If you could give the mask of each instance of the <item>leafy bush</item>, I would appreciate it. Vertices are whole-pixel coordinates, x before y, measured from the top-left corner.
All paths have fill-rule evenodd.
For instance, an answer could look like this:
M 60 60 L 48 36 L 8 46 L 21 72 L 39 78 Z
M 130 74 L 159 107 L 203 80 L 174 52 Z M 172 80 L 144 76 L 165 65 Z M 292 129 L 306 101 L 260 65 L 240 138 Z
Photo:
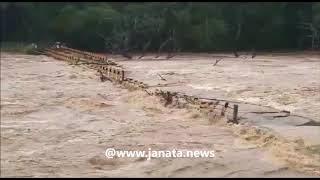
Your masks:
M 36 49 L 35 48 L 32 44 L 22 43 L 11 42 L 7 42 L 5 43 L 1 43 L 1 51 L 6 52 L 22 53 L 27 54 L 31 54 L 33 55 L 38 54 Z

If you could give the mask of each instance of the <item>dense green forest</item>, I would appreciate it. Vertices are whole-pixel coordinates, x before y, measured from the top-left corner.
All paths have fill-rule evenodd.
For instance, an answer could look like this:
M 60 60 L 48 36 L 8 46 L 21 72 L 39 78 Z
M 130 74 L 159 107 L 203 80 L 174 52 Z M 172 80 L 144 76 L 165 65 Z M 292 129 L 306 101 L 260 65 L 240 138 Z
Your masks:
M 72 47 L 77 48 L 98 51 L 156 51 L 160 48 L 169 51 L 183 51 L 202 52 L 240 50 L 280 50 L 317 49 L 320 45 L 320 3 L 316 2 L 206 2 L 199 3 L 195 2 L 144 2 L 136 3 L 114 2 L 1 2 L 1 42 L 21 42 L 32 43 L 61 41 Z

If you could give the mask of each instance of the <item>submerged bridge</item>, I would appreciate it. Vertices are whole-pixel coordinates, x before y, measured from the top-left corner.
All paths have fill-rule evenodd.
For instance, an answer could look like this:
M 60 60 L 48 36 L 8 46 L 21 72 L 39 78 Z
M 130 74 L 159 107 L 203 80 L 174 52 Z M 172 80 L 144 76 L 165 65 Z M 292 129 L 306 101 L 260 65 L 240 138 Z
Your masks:
M 170 105 L 174 107 L 185 108 L 189 108 L 196 109 L 202 113 L 212 118 L 226 118 L 228 122 L 233 123 L 238 123 L 238 104 L 227 100 L 211 99 L 203 98 L 195 96 L 191 96 L 180 92 L 164 91 L 160 89 L 156 89 L 152 88 L 147 84 L 143 82 L 138 81 L 126 76 L 127 75 L 126 70 L 114 61 L 108 58 L 107 56 L 85 51 L 83 51 L 63 46 L 58 47 L 60 48 L 47 48 L 42 51 L 45 55 L 55 58 L 55 59 L 65 61 L 72 65 L 83 65 L 96 70 L 100 73 L 100 78 L 102 82 L 107 80 L 119 84 L 123 87 L 132 90 L 140 90 L 145 91 L 148 95 L 153 96 L 158 96 L 164 104 L 166 106 Z

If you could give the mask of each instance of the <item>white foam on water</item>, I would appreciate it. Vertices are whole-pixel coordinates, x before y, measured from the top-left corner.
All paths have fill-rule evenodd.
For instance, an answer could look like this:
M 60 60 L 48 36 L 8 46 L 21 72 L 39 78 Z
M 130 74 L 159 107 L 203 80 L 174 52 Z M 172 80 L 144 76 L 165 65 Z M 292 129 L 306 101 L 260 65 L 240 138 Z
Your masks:
M 187 84 L 187 86 L 192 87 L 194 89 L 208 90 L 206 91 L 214 89 L 214 87 L 211 87 L 210 84 L 204 85 L 203 86 L 199 85 Z

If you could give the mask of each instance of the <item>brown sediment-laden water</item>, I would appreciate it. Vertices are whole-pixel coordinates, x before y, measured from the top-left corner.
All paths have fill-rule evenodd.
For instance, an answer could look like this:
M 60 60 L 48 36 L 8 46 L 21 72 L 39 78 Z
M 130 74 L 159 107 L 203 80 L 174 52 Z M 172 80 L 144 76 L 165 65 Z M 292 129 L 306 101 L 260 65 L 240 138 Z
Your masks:
M 151 96 L 142 91 L 130 91 L 108 81 L 101 83 L 97 72 L 82 66 L 73 66 L 46 56 L 36 56 L 7 53 L 1 53 L 1 177 L 140 177 L 314 177 L 320 176 L 320 127 L 315 124 L 303 125 L 311 121 L 319 122 L 319 93 L 320 61 L 318 56 L 310 56 L 307 62 L 295 56 L 274 57 L 267 56 L 248 61 L 241 61 L 226 58 L 214 66 L 211 58 L 193 55 L 182 55 L 169 60 L 146 60 L 148 56 L 141 60 L 117 61 L 130 71 L 129 76 L 152 85 L 165 84 L 162 88 L 207 97 L 217 97 L 269 106 L 270 108 L 240 104 L 241 124 L 227 124 L 224 119 L 211 119 L 198 112 L 188 109 L 164 106 L 157 97 Z M 111 147 L 124 150 L 146 150 L 150 148 L 157 150 L 185 149 L 192 150 L 215 150 L 215 158 L 159 158 L 148 160 L 140 158 L 121 158 L 107 159 L 104 154 L 106 149 Z M 272 114 L 246 113 L 244 112 L 266 111 L 271 109 L 287 110 L 304 118 L 292 116 L 277 119 Z M 167 81 L 159 79 L 158 73 Z

